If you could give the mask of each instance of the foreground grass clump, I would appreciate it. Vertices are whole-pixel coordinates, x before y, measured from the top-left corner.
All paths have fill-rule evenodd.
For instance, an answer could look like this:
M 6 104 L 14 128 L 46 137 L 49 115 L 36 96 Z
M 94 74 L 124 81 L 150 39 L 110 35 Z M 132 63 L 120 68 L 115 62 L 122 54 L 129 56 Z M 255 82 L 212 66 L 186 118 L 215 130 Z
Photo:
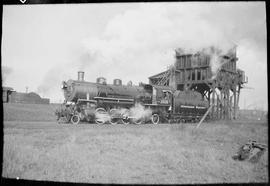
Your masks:
M 204 123 L 197 129 L 191 124 L 131 125 L 126 126 L 122 125 L 113 126 L 109 125 L 97 125 L 81 124 L 76 126 L 72 125 L 61 125 L 51 122 L 39 124 L 32 122 L 25 123 L 17 122 L 5 122 L 4 135 L 4 155 L 2 176 L 12 178 L 19 177 L 25 179 L 94 183 L 157 183 L 161 184 L 202 183 L 268 182 L 268 151 L 263 155 L 258 163 L 254 164 L 247 162 L 234 161 L 231 157 L 237 150 L 239 146 L 251 139 L 268 144 L 267 123 L 229 122 L 220 122 Z

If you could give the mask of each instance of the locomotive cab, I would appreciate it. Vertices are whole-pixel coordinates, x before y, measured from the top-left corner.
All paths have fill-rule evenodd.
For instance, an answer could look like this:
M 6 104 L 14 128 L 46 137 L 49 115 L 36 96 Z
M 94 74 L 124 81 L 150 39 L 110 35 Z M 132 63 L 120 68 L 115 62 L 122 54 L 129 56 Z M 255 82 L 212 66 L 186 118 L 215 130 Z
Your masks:
M 154 105 L 158 104 L 167 105 L 171 105 L 172 101 L 172 95 L 173 89 L 167 86 L 161 86 L 146 84 L 143 85 L 145 91 L 149 94 L 152 95 L 152 103 L 150 103 Z
M 171 105 L 172 101 L 172 89 L 168 88 L 170 87 L 157 86 L 153 86 L 153 104 L 166 105 Z
M 167 104 L 171 105 L 172 101 L 172 91 L 168 90 L 162 90 L 163 94 L 163 97 L 161 99 L 161 104 Z
M 146 84 L 143 85 L 145 91 L 153 96 L 150 104 L 145 104 L 143 105 L 147 108 L 150 108 L 152 111 L 152 119 L 151 117 L 152 123 L 157 124 L 161 118 L 161 120 L 164 120 L 172 110 L 173 97 L 173 93 L 174 89 L 171 87 L 165 86 L 161 86 Z

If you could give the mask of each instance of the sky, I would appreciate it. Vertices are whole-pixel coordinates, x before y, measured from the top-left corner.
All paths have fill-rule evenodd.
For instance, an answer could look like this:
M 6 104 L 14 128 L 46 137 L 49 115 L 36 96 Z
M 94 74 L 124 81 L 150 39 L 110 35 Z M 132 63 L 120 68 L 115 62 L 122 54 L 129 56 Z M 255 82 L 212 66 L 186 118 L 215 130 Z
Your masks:
M 111 3 L 89 4 L 19 5 L 3 5 L 2 37 L 2 85 L 12 87 L 19 92 L 25 92 L 26 88 L 30 91 L 37 92 L 43 97 L 51 98 L 51 102 L 62 102 L 64 98 L 60 83 L 69 79 L 77 79 L 77 71 L 81 70 L 85 71 L 85 80 L 95 82 L 97 77 L 105 77 L 108 83 L 112 83 L 115 78 L 121 79 L 125 85 L 130 80 L 135 84 L 142 82 L 148 83 L 148 77 L 166 70 L 174 61 L 174 49 L 179 48 L 194 51 L 213 45 L 225 51 L 233 45 L 237 45 L 238 68 L 243 69 L 248 77 L 247 89 L 242 89 L 239 103 L 241 108 L 253 108 L 266 110 L 268 106 L 267 91 L 266 15 L 264 2 L 174 2 L 164 3 Z

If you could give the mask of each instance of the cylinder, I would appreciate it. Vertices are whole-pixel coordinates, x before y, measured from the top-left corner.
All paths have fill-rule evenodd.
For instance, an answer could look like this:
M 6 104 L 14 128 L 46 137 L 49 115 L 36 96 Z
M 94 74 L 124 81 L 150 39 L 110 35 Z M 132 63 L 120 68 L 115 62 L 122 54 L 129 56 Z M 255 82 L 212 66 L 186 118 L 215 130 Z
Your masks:
M 120 79 L 114 79 L 113 81 L 113 85 L 120 86 L 122 85 L 122 80 Z
M 98 77 L 96 80 L 96 83 L 101 84 L 102 84 L 106 85 L 107 83 L 106 82 L 106 78 L 102 77 Z
M 82 71 L 78 71 L 78 81 L 84 81 L 84 72 Z

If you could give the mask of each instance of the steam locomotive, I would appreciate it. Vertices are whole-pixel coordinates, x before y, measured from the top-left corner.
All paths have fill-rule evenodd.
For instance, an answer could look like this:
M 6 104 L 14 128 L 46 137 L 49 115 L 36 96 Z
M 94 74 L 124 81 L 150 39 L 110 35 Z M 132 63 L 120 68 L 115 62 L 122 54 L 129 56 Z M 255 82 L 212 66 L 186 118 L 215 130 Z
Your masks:
M 62 115 L 66 116 L 67 120 L 72 122 L 74 124 L 78 124 L 80 121 L 85 120 L 91 122 L 93 121 L 98 124 L 110 123 L 113 124 L 121 123 L 126 124 L 133 123 L 138 124 L 150 122 L 157 124 L 164 121 L 171 122 L 176 122 L 197 121 L 202 117 L 209 107 L 208 101 L 204 100 L 199 92 L 193 91 L 180 91 L 168 86 L 160 86 L 142 83 L 138 86 L 132 85 L 131 82 L 126 85 L 122 85 L 122 81 L 119 79 L 115 79 L 113 84 L 107 84 L 106 79 L 104 78 L 98 78 L 96 83 L 84 81 L 84 72 L 78 72 L 78 80 L 70 80 L 62 82 L 62 88 L 64 92 L 65 102 L 65 112 L 62 112 Z

